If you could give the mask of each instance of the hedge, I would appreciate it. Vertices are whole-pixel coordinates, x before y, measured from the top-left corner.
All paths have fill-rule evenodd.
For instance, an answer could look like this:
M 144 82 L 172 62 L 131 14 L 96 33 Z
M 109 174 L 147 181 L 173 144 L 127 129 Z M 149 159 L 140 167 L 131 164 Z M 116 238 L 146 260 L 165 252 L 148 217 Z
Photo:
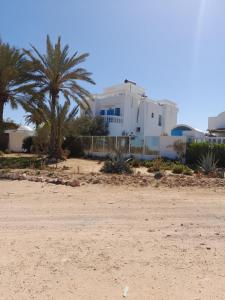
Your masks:
M 202 155 L 204 155 L 208 152 L 210 151 L 214 152 L 215 158 L 218 162 L 218 167 L 225 168 L 225 144 L 212 144 L 205 142 L 203 143 L 192 143 L 188 144 L 186 154 L 186 163 L 193 166 L 197 166 L 199 163 L 200 158 L 201 160 Z

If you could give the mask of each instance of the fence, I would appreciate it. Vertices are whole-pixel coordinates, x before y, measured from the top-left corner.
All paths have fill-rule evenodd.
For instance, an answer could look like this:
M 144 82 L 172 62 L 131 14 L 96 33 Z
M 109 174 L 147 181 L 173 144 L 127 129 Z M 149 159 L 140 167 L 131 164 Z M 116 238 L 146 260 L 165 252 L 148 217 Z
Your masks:
M 174 141 L 180 140 L 186 144 L 186 138 L 182 137 L 160 136 L 152 136 L 140 137 L 114 136 L 116 137 L 108 136 L 96 136 L 84 137 L 80 137 L 83 148 L 85 153 L 94 155 L 99 156 L 105 156 L 113 153 L 117 150 L 121 151 L 126 155 L 133 155 L 141 159 L 152 159 L 158 156 L 162 156 L 170 158 L 175 158 L 177 155 L 173 148 Z

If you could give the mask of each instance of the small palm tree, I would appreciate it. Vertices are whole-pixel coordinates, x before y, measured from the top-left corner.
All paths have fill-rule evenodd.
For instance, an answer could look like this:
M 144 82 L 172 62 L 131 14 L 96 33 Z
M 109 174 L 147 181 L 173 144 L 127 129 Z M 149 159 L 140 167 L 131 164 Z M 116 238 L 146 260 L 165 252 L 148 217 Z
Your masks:
M 51 129 L 51 101 L 40 101 L 32 99 L 28 101 L 19 101 L 26 113 L 25 117 L 27 124 L 35 124 L 37 130 L 44 126 L 47 131 Z M 68 127 L 70 123 L 77 115 L 79 111 L 79 106 L 77 105 L 71 109 L 69 108 L 71 107 L 70 102 L 66 101 L 63 104 L 57 103 L 56 108 L 56 114 L 55 118 L 56 126 L 56 135 L 57 139 L 56 144 L 58 148 L 57 153 L 61 154 L 61 147 L 63 140 L 63 138 L 66 134 Z
M 57 43 L 53 46 L 49 36 L 47 36 L 46 49 L 46 54 L 41 54 L 33 45 L 32 48 L 33 52 L 31 51 L 24 50 L 32 65 L 32 69 L 29 73 L 31 81 L 30 88 L 35 90 L 35 94 L 41 99 L 42 96 L 49 97 L 50 105 L 50 142 L 49 153 L 50 157 L 59 158 L 60 156 L 59 149 L 62 146 L 56 143 L 60 143 L 60 139 L 57 135 L 57 109 L 59 109 L 59 104 L 60 100 L 66 101 L 67 103 L 71 103 L 71 101 L 75 101 L 81 108 L 85 109 L 89 106 L 88 102 L 91 97 L 90 93 L 85 89 L 79 85 L 78 81 L 82 81 L 94 84 L 94 82 L 91 78 L 91 73 L 86 71 L 84 68 L 80 68 L 79 65 L 85 61 L 89 54 L 85 53 L 80 55 L 76 52 L 71 56 L 69 56 L 69 46 L 61 47 L 61 40 L 59 36 Z
M 27 76 L 27 72 L 26 72 L 28 65 L 24 53 L 21 53 L 21 51 L 4 43 L 0 39 L 0 132 L 3 131 L 3 118 L 4 108 L 7 103 L 9 103 L 13 109 L 17 108 L 18 102 L 22 98 L 23 98 L 28 89 L 26 85 L 29 80 Z

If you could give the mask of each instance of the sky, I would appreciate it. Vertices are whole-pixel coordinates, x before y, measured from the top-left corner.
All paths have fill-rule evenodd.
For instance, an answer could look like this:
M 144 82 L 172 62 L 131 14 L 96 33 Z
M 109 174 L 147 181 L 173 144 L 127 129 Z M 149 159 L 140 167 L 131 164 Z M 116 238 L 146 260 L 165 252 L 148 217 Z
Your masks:
M 140 86 L 146 89 L 147 95 L 154 99 L 168 99 L 176 102 L 179 108 L 178 121 L 206 131 L 209 116 L 215 116 L 225 110 L 225 0 L 63 0 L 0 0 L 1 17 L 0 22 L 0 36 L 3 41 L 20 48 L 30 48 L 30 44 L 35 45 L 41 52 L 45 52 L 45 41 L 48 33 L 53 41 L 61 35 L 63 44 L 69 44 L 71 53 L 77 52 L 89 52 L 90 56 L 84 65 L 93 75 L 96 85 L 84 86 L 94 93 L 100 93 L 104 88 L 123 82 L 125 78 L 134 81 Z M 6 107 L 5 118 L 9 117 L 20 123 L 24 123 L 22 108 L 13 112 L 10 107 Z

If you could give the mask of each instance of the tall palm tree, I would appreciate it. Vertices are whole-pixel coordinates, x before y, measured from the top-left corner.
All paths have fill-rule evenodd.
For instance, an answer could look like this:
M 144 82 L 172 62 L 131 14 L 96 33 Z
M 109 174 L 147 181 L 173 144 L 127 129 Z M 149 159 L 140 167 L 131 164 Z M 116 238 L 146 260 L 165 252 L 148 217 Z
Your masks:
M 82 81 L 95 84 L 91 77 L 92 74 L 83 68 L 79 67 L 80 64 L 84 62 L 89 55 L 88 53 L 78 55 L 77 51 L 71 56 L 69 56 L 69 46 L 61 47 L 61 41 L 60 36 L 57 41 L 54 47 L 48 35 L 47 37 L 46 46 L 46 54 L 42 54 L 32 45 L 32 51 L 24 50 L 28 57 L 33 67 L 29 74 L 31 81 L 30 88 L 34 89 L 36 94 L 43 95 L 49 97 L 51 114 L 50 119 L 50 126 L 51 130 L 50 137 L 49 153 L 51 157 L 57 158 L 60 156 L 59 149 L 61 145 L 56 145 L 61 141 L 57 136 L 57 110 L 60 100 L 63 100 L 68 102 L 75 101 L 80 107 L 85 109 L 89 106 L 88 102 L 91 97 L 90 93 L 85 88 L 81 87 L 78 81 Z
M 28 65 L 24 53 L 14 47 L 10 47 L 10 45 L 3 43 L 0 39 L 0 132 L 3 131 L 3 116 L 5 104 L 9 103 L 13 109 L 17 108 L 18 102 L 23 96 L 24 98 L 24 94 L 27 90 L 26 85 L 29 79 L 28 79 L 26 71 Z

